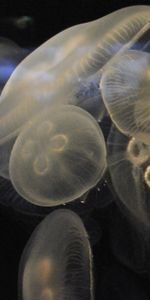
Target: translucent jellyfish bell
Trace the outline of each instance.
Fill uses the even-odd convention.
[[[143,32],[150,27],[149,19],[150,19],[150,6],[134,6],[119,10],[95,21],[74,26],[56,35],[38,48],[25,58],[15,70],[8,81],[3,90],[0,99],[0,174],[9,179],[8,165],[9,161],[9,156],[16,138],[21,131],[26,122],[30,121],[34,115],[38,114],[44,109],[48,109],[52,105],[64,105],[69,104],[78,106],[90,112],[97,120],[101,120],[105,114],[105,110],[99,88],[99,84],[104,68],[108,66],[112,58],[120,51],[124,51],[132,46]]]
[[[78,107],[66,105],[52,108],[48,110],[42,111],[40,115],[31,120],[24,128],[17,139],[11,153],[10,164],[10,178],[17,192],[30,202],[38,205],[47,206],[57,205],[71,201],[81,196],[93,187],[102,177],[106,167],[106,152],[105,143],[102,132],[96,121],[89,113]]]
[[[127,135],[133,136],[137,139],[146,144],[150,145],[150,54],[145,52],[139,51],[131,50],[117,56],[113,63],[106,70],[102,78],[100,86],[104,101],[109,113],[112,120],[116,125],[120,131]]]
[[[145,27],[149,26],[150,10],[150,6],[134,6],[119,10],[109,15],[92,22],[77,25],[63,31],[50,39],[38,48],[25,59],[17,68],[6,85],[3,91],[1,99],[0,117],[7,116],[9,112],[12,113],[11,119],[18,118],[18,125],[21,127],[28,118],[38,110],[39,112],[44,106],[52,104],[71,104],[79,106],[85,109],[94,115],[97,119],[103,117],[104,113],[104,108],[99,89],[99,84],[102,69],[116,53],[125,47],[130,47],[135,41],[139,34]],[[5,135],[11,133],[5,125]]]
[[[128,138],[125,136],[114,127],[113,127],[110,133],[108,140],[108,164],[113,184],[117,194],[121,202],[130,212],[133,215],[141,222],[145,224],[146,226],[150,226],[150,205],[149,201],[150,197],[150,147],[142,142],[133,137]]]
[[[35,230],[30,239],[23,253],[20,266],[19,279],[19,299],[28,300],[51,300],[64,299],[68,300],[72,299],[87,300],[93,300],[93,289],[92,266],[92,256],[87,233],[81,220],[76,214],[69,210],[65,210],[57,210],[46,217]]]

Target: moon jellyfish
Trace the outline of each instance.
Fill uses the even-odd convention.
[[[12,133],[24,124],[28,118],[28,121],[34,113],[42,110],[43,106],[48,106],[52,103],[56,105],[63,104],[71,104],[79,106],[91,113],[98,119],[102,118],[104,114],[104,108],[99,89],[99,84],[103,67],[108,64],[112,57],[122,49],[130,47],[136,40],[143,31],[145,27],[150,27],[149,21],[150,17],[150,6],[134,6],[125,8],[92,22],[77,25],[63,31],[50,39],[27,57],[16,69],[7,83],[4,89],[1,97],[0,112],[0,125],[1,129],[0,139],[3,135],[7,136]],[[18,128],[11,128],[6,123],[2,127],[3,119],[11,120],[15,118],[18,119]]]
[[[73,200],[84,194],[92,188],[102,177],[106,167],[106,152],[105,143],[102,132],[96,121],[89,113],[78,107],[66,105],[52,108],[41,112],[41,114],[31,120],[24,128],[18,137],[12,150],[10,160],[10,178],[14,186],[18,193],[30,202],[38,205],[47,206],[59,205]]]
[[[150,54],[145,52],[137,51],[128,51],[121,55],[116,56],[115,62],[106,69],[102,78],[101,83],[101,89],[104,101],[109,113],[112,120],[118,128],[122,132],[127,135],[133,136],[137,139],[146,144],[150,145],[150,102],[149,98],[150,92]]]
[[[20,64],[15,70],[6,84],[2,92],[0,100],[0,151],[2,159],[0,162],[1,175],[9,179],[8,167],[9,155],[17,137],[26,123],[35,115],[52,105],[68,104],[80,106],[92,114],[97,119],[101,119],[104,114],[104,106],[100,95],[99,84],[103,70],[109,63],[115,54],[131,47],[145,30],[150,27],[149,21],[150,15],[150,8],[147,6],[135,6],[122,9],[109,15],[92,22],[87,23],[74,26],[58,34],[42,45],[27,57]]]
[[[150,10],[149,6],[136,6],[125,8],[111,14],[95,21],[83,24],[77,25],[58,34],[42,45],[21,62],[15,70],[6,84],[2,92],[0,99],[0,175],[9,179],[9,161],[11,152],[17,138],[26,124],[31,121],[33,117],[39,114],[53,105],[57,106],[69,104],[78,106],[83,108],[92,114],[98,120],[104,117],[104,106],[102,102],[99,86],[100,79],[104,70],[116,54],[121,51],[124,51],[134,45],[138,39],[150,26],[149,22]],[[49,163],[45,157],[35,163],[35,169],[39,168],[39,164],[44,164],[41,169]]]
[[[68,300],[73,299],[92,300],[93,298],[92,258],[92,255],[87,233],[81,220],[76,214],[69,210],[65,210],[57,210],[46,217],[35,230],[26,246],[21,259],[19,278],[19,298],[25,300],[36,300],[64,299]]]
[[[97,119],[103,118],[104,112],[104,105],[100,94],[99,85],[100,79],[105,67],[107,67],[112,58],[119,52],[130,48],[149,27],[150,10],[150,6],[134,6],[122,9],[109,15],[92,22],[87,23],[74,26],[56,35],[26,57],[15,70],[6,84],[2,92],[0,100],[0,150],[2,161],[0,159],[0,168],[2,176],[9,178],[8,165],[9,155],[17,137],[25,124],[34,116],[51,105],[70,104],[79,106],[91,113]]]
[[[136,219],[145,225],[149,227],[150,223],[150,205],[149,201],[150,197],[149,172],[150,168],[150,147],[142,142],[133,137],[128,138],[121,133],[113,127],[110,133],[108,140],[108,164],[113,184],[120,201]]]

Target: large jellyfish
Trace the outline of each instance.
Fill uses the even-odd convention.
[[[92,255],[87,233],[81,220],[76,214],[69,210],[57,210],[46,217],[35,230],[26,246],[21,259],[19,278],[19,299],[28,300],[52,300],[63,299],[68,300],[72,299],[87,300],[93,300],[93,288],[92,265]]]
[[[48,165],[47,156],[37,158],[38,160],[33,159],[35,170],[41,174],[34,177],[30,167],[23,162],[18,149],[21,140],[21,145],[28,142],[28,136],[25,134],[26,128],[33,123],[33,118],[41,114],[43,110],[51,111],[50,108],[54,104],[56,108],[63,104],[69,104],[81,107],[88,111],[98,120],[102,118],[104,110],[99,89],[99,82],[104,69],[108,67],[109,63],[118,52],[123,52],[135,44],[139,38],[150,26],[149,22],[150,14],[150,7],[146,6],[135,6],[122,9],[107,16],[92,22],[78,25],[68,29],[60,33],[42,45],[24,60],[15,70],[5,86],[0,98],[0,174],[4,177],[9,178],[9,159],[11,178],[18,191],[29,200],[29,196],[25,191],[26,189],[24,185],[21,188],[22,177],[18,175],[22,165],[22,174],[30,174],[32,181],[26,179],[29,186],[41,176],[46,176],[40,173],[46,172],[46,166]],[[48,198],[50,182],[48,178],[45,182],[45,191]],[[94,180],[88,186],[89,189],[97,182],[98,178],[97,173],[93,173]],[[81,190],[76,195],[74,194],[75,188],[73,188],[69,202],[77,196],[81,195]],[[38,194],[39,187],[32,187],[32,194]],[[67,193],[63,191],[64,196],[70,194],[67,187]],[[14,167],[17,156],[17,164],[19,168]],[[46,120],[51,121],[47,112]],[[27,152],[30,152],[31,141]],[[84,188],[82,192],[86,192],[88,188]],[[39,122],[44,120],[43,119],[39,117]],[[20,135],[18,142],[15,139]],[[34,201],[32,195],[30,202]],[[62,183],[66,178],[61,178]],[[41,182],[42,190],[39,192],[42,193],[43,187]],[[64,138],[62,144],[66,143]],[[97,164],[100,162],[98,156]],[[42,144],[39,139],[38,144]],[[53,188],[56,190],[56,184]],[[88,173],[85,178],[89,177]],[[22,140],[26,137],[26,141]],[[74,141],[73,146],[76,147]],[[80,183],[80,187],[84,185]],[[25,124],[29,121],[28,125]],[[12,158],[10,158],[12,152]]]
[[[146,144],[150,145],[150,54],[142,51],[131,50],[117,56],[113,63],[107,68],[102,77],[101,84],[101,89],[104,101],[109,113],[112,120],[120,130],[125,134],[129,136],[133,136],[137,139]]]
[[[150,195],[150,147],[142,142],[133,137],[127,137],[120,132],[114,127],[112,127],[108,140],[108,164],[113,184],[119,199],[125,208],[140,222],[145,225],[149,228],[150,224],[150,201],[149,203]]]
[[[106,167],[106,154],[105,143],[102,132],[94,118],[86,111],[78,107],[69,105],[52,108],[42,111],[40,115],[31,121],[26,125],[16,141],[11,154],[10,163],[10,177],[13,184],[19,194],[29,201],[38,205],[49,206],[58,205],[76,199],[85,193],[99,181],[103,175]]]
[[[91,112],[98,118],[100,117],[103,112],[102,104],[99,89],[99,82],[101,74],[100,70],[121,49],[131,47],[147,27],[149,28],[150,6],[134,6],[119,10],[95,21],[74,26],[58,34],[49,40],[37,49],[22,62],[16,69],[11,78],[4,88],[1,99],[2,103],[1,110],[3,115],[13,110],[16,114],[16,118],[21,113],[20,126],[25,122],[28,113],[34,113],[35,105],[39,111],[43,105],[48,105],[52,102],[56,104],[63,103],[78,105]]]
[[[3,90],[1,98],[0,121],[1,127],[0,138],[5,137],[11,134],[15,135],[15,131],[25,123],[26,119],[30,119],[31,115],[36,113],[51,103],[60,104],[64,103],[78,105],[89,111],[94,111],[97,118],[101,115],[101,109],[102,103],[99,90],[99,84],[101,73],[100,71],[109,60],[120,50],[131,46],[143,31],[145,27],[150,26],[148,22],[150,17],[150,7],[146,6],[136,6],[122,9],[107,16],[92,22],[78,25],[70,28],[56,35],[41,46],[30,55],[18,66]],[[14,119],[18,119],[18,126],[10,132],[10,128],[7,129],[7,122]],[[3,127],[3,121],[5,124]]]

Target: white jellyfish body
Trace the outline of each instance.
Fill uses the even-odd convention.
[[[38,205],[47,206],[52,206],[71,201],[81,196],[94,186],[102,177],[106,167],[106,151],[104,138],[101,130],[94,118],[88,113],[79,107],[66,105],[43,111],[40,115],[28,123],[18,137],[13,148],[11,155],[9,169],[10,167],[10,178],[17,192],[30,202]]]
[[[100,71],[104,66],[119,50],[124,48],[129,43],[135,42],[137,36],[148,23],[150,16],[150,8],[147,6],[135,6],[122,9],[109,15],[92,22],[78,25],[70,28],[56,35],[41,46],[32,53],[18,66],[3,90],[0,107],[0,139],[15,133],[32,115],[40,111],[43,107],[48,106],[52,103],[57,104],[71,104],[80,106],[93,113],[98,119],[101,114],[101,106],[104,112],[99,89],[99,83],[101,75]]]
[[[93,300],[93,289],[92,266],[92,255],[87,233],[81,220],[76,214],[69,210],[62,210],[57,210],[46,217],[35,230],[26,246],[21,260],[19,276],[19,298],[25,300],[51,300],[64,299],[68,300],[72,299],[87,300]]]
[[[114,122],[120,131],[129,136],[133,136],[137,139],[146,144],[150,145],[150,54],[145,52],[139,51],[131,50],[117,56],[112,65],[107,68],[102,77],[101,84],[100,83],[103,99],[113,122]]]
[[[150,160],[150,147],[142,142],[133,137],[128,138],[120,132],[114,127],[113,127],[110,132],[107,145],[108,145],[108,165],[114,188],[117,194],[120,201],[136,219],[145,225],[149,227],[150,225],[150,205],[149,201],[150,197]]]
[[[52,105],[58,106],[71,104],[81,107],[88,111],[97,119],[101,119],[104,112],[104,107],[101,97],[99,87],[99,82],[103,72],[109,65],[114,56],[120,51],[124,51],[132,46],[147,27],[149,27],[150,7],[146,6],[135,6],[122,9],[109,15],[95,21],[75,26],[68,29],[58,34],[45,43],[28,56],[15,70],[6,84],[2,92],[0,100],[0,174],[4,177],[9,178],[9,162],[11,151],[14,154],[13,146],[17,137],[21,132],[28,121],[32,122],[32,118],[42,112],[42,110],[49,110]]]

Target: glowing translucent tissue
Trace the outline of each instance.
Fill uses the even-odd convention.
[[[129,136],[133,136],[137,139],[146,144],[150,145],[150,54],[142,51],[138,51],[130,50],[121,55],[117,56],[112,65],[109,66],[104,73],[101,82],[101,87],[103,98],[112,120],[120,130],[125,134]]]
[[[104,89],[99,88],[99,83],[103,75],[112,66],[114,61],[134,45],[139,38],[150,26],[150,6],[134,6],[119,10],[95,21],[74,26],[58,34],[49,40],[24,59],[15,70],[2,91],[0,99],[0,173],[2,177],[10,178],[17,191],[27,200],[38,205],[49,206],[71,201],[82,195],[95,185],[102,178],[106,164],[106,151],[103,136],[95,120],[102,120],[105,110],[101,95]],[[142,120],[138,115],[140,108],[136,107],[134,114],[140,125]],[[73,108],[65,107],[67,105],[72,105]],[[94,118],[88,115],[87,110]],[[81,108],[75,109],[76,105]]]
[[[45,218],[36,229],[32,235],[23,253],[20,266],[19,279],[19,299],[28,300],[58,300],[63,299],[68,300],[72,299],[85,300],[93,300],[93,289],[92,266],[92,256],[87,233],[81,220],[76,214],[68,210],[57,210]]]
[[[18,66],[3,90],[1,98],[1,104],[0,117],[5,115],[5,118],[11,111],[11,119],[9,128],[5,127],[5,131],[1,131],[0,137],[12,133],[24,124],[33,114],[37,114],[43,106],[48,106],[52,103],[57,104],[73,104],[81,107],[87,110],[91,113],[98,119],[102,118],[104,113],[104,109],[99,89],[99,83],[104,67],[109,64],[114,55],[132,46],[147,27],[149,27],[150,11],[150,6],[134,6],[119,10],[95,21],[74,26],[58,34],[39,47],[32,53]]]
[[[108,164],[113,184],[114,187],[119,197],[118,200],[129,210],[131,214],[135,216],[137,220],[141,222],[145,225],[149,227],[150,225],[150,205],[149,201],[150,197],[150,146],[147,145],[133,137],[128,138],[120,132],[114,127],[112,127],[108,140],[107,144],[108,148]]]
[[[105,143],[102,132],[94,118],[89,113],[78,107],[70,105],[51,108],[43,111],[36,117],[31,122],[27,123],[17,139],[12,151],[10,161],[10,177],[15,188],[25,199],[36,204],[46,206],[51,206],[61,204],[75,199],[81,196],[94,186],[102,177],[106,167],[106,154]]]

